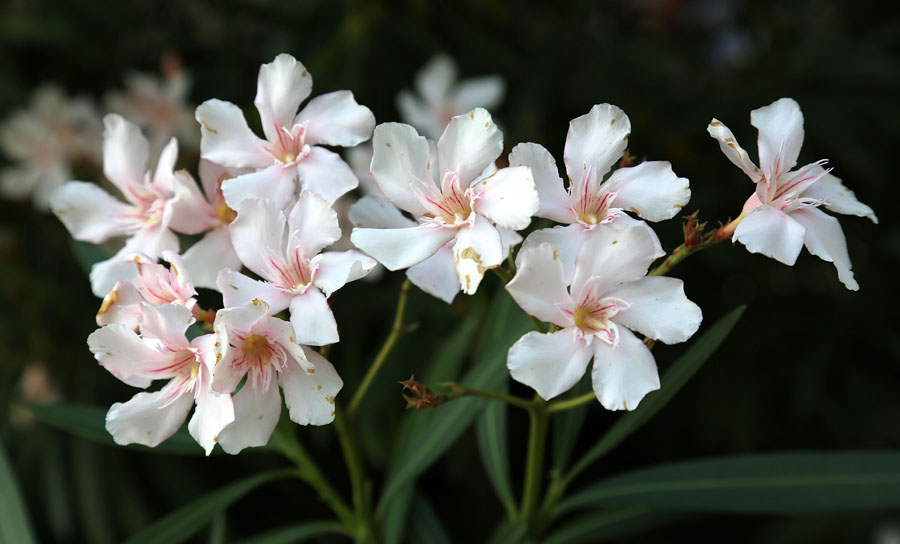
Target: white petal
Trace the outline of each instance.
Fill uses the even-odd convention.
[[[273,282],[279,281],[281,277],[276,268],[276,264],[284,259],[284,234],[287,221],[283,212],[271,200],[251,198],[243,201],[235,209],[238,214],[229,229],[231,238],[235,251],[245,266],[263,278]]]
[[[741,169],[749,178],[755,182],[759,181],[763,177],[758,168],[749,157],[745,149],[740,146],[736,140],[732,132],[721,122],[714,118],[710,123],[707,128],[708,133],[719,142],[720,147],[723,153],[730,161]]]
[[[173,184],[174,167],[177,160],[178,152],[178,144],[176,138],[172,137],[162,150],[158,159],[157,165],[153,176],[152,185],[160,194],[167,194],[173,191]]]
[[[501,239],[501,253],[504,259],[510,255],[512,248],[522,243],[523,237],[513,230],[498,226],[497,229]]]
[[[566,224],[574,222],[575,216],[562,180],[559,175],[556,163],[551,154],[542,146],[532,143],[520,143],[513,148],[509,156],[510,166],[530,166],[540,201],[539,207],[535,215]]]
[[[269,141],[275,141],[280,127],[292,128],[292,120],[298,109],[301,102],[310,94],[312,87],[312,78],[302,64],[289,54],[280,54],[272,62],[262,65],[259,71],[256,96],[254,104],[259,112],[262,126]]]
[[[187,347],[188,343],[185,334],[188,327],[195,321],[191,311],[185,307],[177,304],[166,304],[159,306],[154,306],[142,302],[141,307],[142,316],[141,323],[141,334],[144,339],[158,339],[164,346],[173,348],[182,347]]]
[[[375,118],[370,109],[357,103],[354,98],[353,93],[345,90],[320,95],[310,101],[297,116],[294,123],[306,123],[306,134],[305,143],[312,145],[320,144],[349,147],[358,145],[371,137],[375,124]]]
[[[355,250],[348,250],[340,252],[332,251],[322,253],[317,261],[318,267],[315,273],[314,284],[322,290],[327,297],[348,283],[366,276],[377,264],[375,260]]]
[[[539,209],[539,199],[530,168],[526,166],[504,168],[475,184],[473,190],[477,197],[474,203],[474,211],[490,219],[500,226],[515,230],[525,229],[530,223],[532,215]]]
[[[700,308],[686,297],[682,280],[668,277],[647,277],[615,287],[607,292],[607,296],[621,298],[631,305],[621,310],[613,317],[613,321],[650,338],[662,341],[667,344],[672,344],[686,341],[697,331],[702,320],[702,313]]]
[[[216,282],[219,271],[226,268],[231,269],[239,269],[242,263],[235,251],[228,232],[228,228],[223,226],[212,230],[207,233],[187,250],[182,257],[196,287],[200,287],[212,289],[217,289]]]
[[[554,248],[563,267],[566,286],[571,283],[574,275],[577,256],[582,244],[587,238],[589,231],[579,224],[572,224],[537,230],[526,237],[516,259],[517,267],[521,266],[521,256],[525,249],[537,247],[545,242]]]
[[[317,146],[312,146],[309,154],[300,161],[297,170],[302,188],[318,194],[330,204],[346,193],[352,190],[358,186],[358,181],[349,166],[338,154]]]
[[[127,199],[132,200],[134,188],[143,186],[147,169],[149,146],[139,127],[116,114],[109,114],[104,117],[103,150],[103,170],[105,177],[118,188]]]
[[[90,273],[90,279],[92,291],[97,297],[104,297],[115,285],[119,281],[133,282],[137,277],[137,270],[132,261],[126,259],[130,254],[138,252],[143,253],[152,259],[158,258],[161,253],[166,250],[178,251],[178,239],[170,230],[159,228],[159,224],[139,230],[135,235],[128,239],[122,249],[110,258],[93,264]]]
[[[547,242],[522,248],[517,257],[517,271],[515,277],[506,285],[506,289],[523,310],[543,321],[550,322],[562,327],[573,326],[572,318],[563,311],[573,309],[574,304],[566,288],[563,266],[558,252]]]
[[[600,180],[624,153],[631,130],[631,124],[627,115],[618,107],[608,104],[599,104],[594,106],[589,113],[572,120],[569,127],[564,152],[564,160],[569,177],[576,182],[590,174],[592,179]]]
[[[647,346],[630,331],[623,327],[619,327],[618,345],[614,347],[602,341],[593,341],[594,353],[594,361],[591,377],[594,391],[601,404],[608,410],[634,410],[647,393],[659,389],[660,385],[658,371],[653,356]]]
[[[324,295],[316,287],[310,287],[304,294],[295,296],[290,303],[291,322],[294,327],[296,344],[319,346],[335,343],[339,341],[336,321]]]
[[[521,337],[509,350],[507,364],[513,379],[532,388],[545,400],[551,399],[571,389],[585,373],[588,363],[593,355],[590,348],[577,339],[572,329],[563,329],[553,333],[545,334],[530,332]]]
[[[631,227],[621,230],[600,226],[590,231],[577,256],[571,291],[573,298],[580,298],[585,287],[592,278],[597,278],[592,281],[593,288],[600,294],[610,288],[622,283],[635,280],[645,276],[656,254],[656,248],[653,238],[644,227]]]
[[[366,228],[354,228],[351,234],[351,240],[358,248],[374,258],[390,270],[396,270],[407,268],[424,260],[432,255],[443,245],[455,236],[456,229],[446,228],[433,224],[426,224],[415,227],[388,229]]]
[[[498,231],[488,220],[476,214],[473,225],[459,229],[453,249],[456,266],[457,276],[462,287],[463,292],[470,295],[476,292],[486,270],[498,266],[503,261],[502,245]]]
[[[272,164],[274,160],[266,150],[266,143],[251,132],[241,110],[234,104],[216,99],[211,99],[198,106],[195,115],[201,126],[201,157],[224,166],[237,167],[263,168]]]
[[[768,205],[761,205],[739,223],[734,233],[733,240],[742,242],[751,253],[760,253],[790,266],[794,264],[803,246],[806,229],[787,214]]]
[[[457,78],[457,68],[452,58],[444,54],[438,54],[431,58],[427,64],[417,73],[415,80],[415,86],[430,105],[439,105],[444,103],[451,87]]]
[[[445,125],[437,123],[437,114],[431,105],[409,90],[401,90],[396,97],[396,106],[399,113],[399,117],[402,122],[412,126],[424,136],[434,139],[438,139]]]
[[[224,307],[229,308],[248,304],[257,299],[265,302],[270,308],[271,313],[277,313],[288,307],[293,295],[267,282],[252,279],[238,272],[228,269],[222,269],[219,274],[216,285],[223,296]]]
[[[415,227],[418,223],[404,216],[398,208],[385,199],[367,194],[351,205],[348,215],[354,226],[366,228],[394,228]]]
[[[175,173],[172,179],[172,186],[175,197],[166,204],[172,208],[172,213],[169,225],[175,231],[186,234],[196,234],[206,231],[219,223],[216,212],[207,201],[192,176],[185,169]]]
[[[120,445],[137,444],[154,447],[173,435],[183,423],[190,411],[193,401],[190,394],[182,394],[173,401],[165,397],[162,391],[152,393],[140,392],[125,403],[114,403],[106,415],[106,429],[112,436],[115,442]]]
[[[851,262],[848,253],[846,240],[838,220],[822,211],[816,208],[801,208],[790,213],[790,217],[796,221],[806,229],[804,241],[807,249],[810,253],[828,262],[833,262],[838,272],[840,281],[850,290],[856,291],[860,288],[853,275]]]
[[[310,373],[299,365],[289,361],[279,375],[279,382],[283,390],[285,400],[291,420],[300,425],[324,425],[332,422],[335,414],[335,398],[342,387],[343,383],[332,364],[312,349],[304,348],[303,350],[308,360],[314,364],[314,372]]]
[[[453,117],[438,141],[437,150],[441,172],[451,171],[455,172],[463,186],[467,186],[481,174],[483,170],[499,157],[503,149],[503,135],[492,120],[488,111],[482,108],[477,108],[469,112]]]
[[[502,102],[506,88],[505,82],[501,76],[483,76],[462,81],[456,88],[451,102],[458,113],[468,111],[476,107],[480,107],[491,110]]]
[[[412,283],[427,293],[451,304],[455,297],[461,291],[461,286],[457,277],[452,242],[447,242],[432,255],[419,263],[408,268],[406,274]]]
[[[234,421],[234,409],[231,394],[219,394],[207,388],[200,391],[196,399],[196,409],[188,424],[188,428],[191,435],[204,449],[208,455],[212,452],[214,445],[218,442],[219,434],[224,428]]]
[[[230,394],[235,390],[246,373],[246,367],[241,366],[240,361],[235,361],[236,352],[231,346],[231,341],[239,335],[246,335],[251,332],[257,333],[258,324],[265,319],[271,308],[263,301],[256,299],[244,305],[225,308],[217,311],[214,326],[215,342],[213,348],[215,362],[212,366],[212,378],[210,386],[213,391],[224,394]],[[293,331],[288,323],[288,328]]]
[[[607,227],[619,230],[634,227],[644,228],[653,241],[655,249],[653,258],[656,259],[666,255],[656,234],[652,227],[645,221],[633,217],[624,213],[617,213],[611,222],[605,224]]]
[[[430,154],[428,141],[417,133],[411,126],[398,123],[384,123],[376,127],[373,136],[373,155],[371,165],[371,173],[379,187],[388,200],[400,208],[418,216],[424,215],[426,211],[415,196],[416,189],[427,191],[431,182],[430,169]]]
[[[799,106],[796,101],[790,98],[781,98],[770,105],[751,111],[751,124],[759,130],[758,145],[759,149],[760,165],[765,172],[776,179],[793,168],[796,164],[804,140],[803,116]]]
[[[96,317],[97,325],[102,326],[117,323],[125,325],[132,330],[137,329],[140,323],[141,312],[140,303],[144,300],[133,284],[119,281],[106,295]]]
[[[138,336],[130,326],[118,323],[114,323],[96,330],[89,336],[87,341],[89,348],[101,366],[122,381],[132,386],[144,388],[150,385],[153,378],[152,369],[157,367],[159,363],[167,360],[167,355],[151,348]]]
[[[71,180],[54,193],[50,203],[52,210],[75,239],[95,243],[100,243],[112,237],[125,235],[132,222],[126,218],[127,214],[132,213],[135,209],[115,198],[95,184]]]
[[[298,246],[305,258],[312,258],[323,249],[341,238],[341,232],[337,214],[325,200],[317,194],[307,191],[303,191],[298,200],[289,213],[288,220],[289,241],[288,252],[292,252]]]
[[[281,411],[281,398],[278,387],[273,382],[267,391],[258,392],[252,387],[246,385],[232,397],[234,412],[234,421],[219,433],[219,438],[218,442],[224,451],[230,454],[236,454],[248,447],[256,447],[266,445],[279,420]]]
[[[674,217],[690,200],[691,193],[688,180],[675,175],[668,161],[647,161],[636,166],[617,169],[604,184],[604,190],[616,193],[613,206],[630,211],[644,219],[651,221],[660,221]]]
[[[799,196],[806,198],[811,198],[823,201],[825,207],[834,212],[842,214],[868,217],[872,222],[877,224],[878,220],[872,208],[860,202],[856,197],[853,191],[845,187],[840,179],[830,173],[826,173],[816,182]]]
[[[226,202],[229,207],[236,211],[243,200],[254,198],[271,200],[279,209],[287,206],[293,198],[295,193],[295,180],[297,176],[297,169],[291,165],[276,164],[260,170],[224,180],[222,184],[222,192]]]

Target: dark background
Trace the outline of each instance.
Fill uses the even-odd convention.
[[[723,155],[704,129],[713,116],[725,122],[755,158],[756,131],[749,123],[749,112],[785,95],[797,99],[805,116],[806,137],[799,164],[828,157],[837,174],[882,220],[877,227],[864,218],[841,216],[860,292],[843,288],[832,265],[804,253],[792,269],[727,242],[689,259],[675,270],[710,324],[740,303],[749,306],[737,329],[705,367],[652,422],[582,478],[585,484],[603,475],[646,465],[705,456],[784,450],[897,449],[900,445],[900,344],[897,315],[900,232],[894,207],[900,199],[895,163],[900,129],[900,20],[895,2],[823,0],[790,2],[645,0],[634,2],[337,2],[216,1],[116,3],[105,0],[18,1],[0,6],[0,118],[23,105],[37,84],[56,81],[70,92],[100,96],[132,69],[156,73],[163,52],[176,52],[193,77],[192,103],[215,97],[251,108],[259,65],[286,51],[301,59],[315,79],[314,94],[348,88],[383,121],[397,120],[394,97],[434,53],[447,52],[458,60],[463,77],[500,73],[507,82],[506,100],[493,114],[505,128],[506,151],[521,140],[543,143],[560,161],[568,122],[602,101],[622,106],[633,122],[630,152],[639,157],[670,160],[677,174],[689,178],[694,196],[685,211],[699,210],[711,224],[738,214],[753,185]],[[45,363],[64,400],[107,406],[134,393],[96,365],[85,345],[98,304],[70,250],[67,232],[53,217],[33,211],[28,204],[0,201],[0,431],[24,489],[32,518],[42,541],[114,542],[200,493],[282,461],[268,454],[190,459],[121,451],[84,442],[16,416],[18,377],[26,364]],[[897,512],[862,512],[795,517],[745,516],[700,517],[641,535],[645,542],[868,542],[886,524],[900,522]],[[389,456],[390,439],[403,405],[395,382],[424,367],[442,335],[472,306],[500,288],[499,280],[488,277],[476,301],[461,295],[451,308],[415,290],[410,304],[421,329],[402,341],[367,402],[364,442],[370,471],[377,473]],[[502,514],[482,472],[472,431],[419,483],[457,541],[482,541]],[[344,341],[330,355],[351,393],[386,332],[400,274],[382,279],[383,290],[358,281],[338,293],[333,303]],[[269,486],[228,510],[228,535],[239,538],[285,522],[327,515],[308,487],[288,483]],[[301,431],[343,489],[346,476],[328,428]],[[521,482],[527,425],[522,413],[510,413],[514,478]],[[582,441],[588,446],[617,416],[593,406]],[[678,219],[655,227],[667,250],[681,242]],[[685,348],[659,346],[654,352],[662,370]]]

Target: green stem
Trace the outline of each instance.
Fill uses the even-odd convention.
[[[441,404],[466,396],[483,398],[502,401],[514,406],[530,411],[533,407],[533,402],[522,398],[511,395],[488,390],[484,390],[461,386],[455,383],[447,384],[454,390],[449,393],[438,397],[438,403]]]
[[[535,515],[541,495],[541,490],[544,473],[544,462],[549,415],[544,401],[536,395],[531,404],[530,415],[530,425],[523,494],[520,514],[520,518],[531,527],[534,527]]]
[[[353,433],[341,407],[336,407],[336,413],[334,423],[345,459],[346,464],[351,483],[352,500],[357,517],[361,524],[359,528],[362,534],[358,535],[361,540],[367,542],[377,542],[379,538],[377,528],[366,489],[366,478],[362,461]]]
[[[367,391],[383,365],[400,335],[404,332],[403,321],[409,292],[411,284],[410,280],[406,279],[402,284],[392,328],[387,338],[370,366],[359,387],[356,391],[347,409],[347,418],[352,419],[363,399]]]
[[[703,237],[700,242],[690,246],[685,244],[678,246],[663,262],[648,273],[648,276],[665,276],[677,265],[691,255],[726,240],[731,238],[738,224],[745,216],[742,215],[734,220]]]
[[[597,397],[595,392],[591,391],[589,392],[574,398],[558,401],[554,401],[548,404],[547,409],[549,413],[565,411],[584,404],[597,401]]]

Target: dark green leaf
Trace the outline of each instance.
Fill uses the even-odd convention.
[[[443,524],[437,516],[430,504],[421,493],[416,493],[412,506],[409,528],[408,541],[413,542],[426,542],[430,544],[450,544],[453,542]]]
[[[127,540],[125,544],[174,544],[185,541],[202,529],[219,513],[257,487],[273,480],[297,475],[295,470],[282,470],[257,475],[226,486],[194,500],[166,516]]]
[[[525,536],[528,528],[527,524],[522,521],[512,522],[508,521],[504,521],[498,528],[489,540],[490,544],[519,544],[525,541]]]
[[[21,492],[2,443],[0,443],[0,543],[17,544],[32,544],[35,539]]]
[[[570,479],[615,448],[631,434],[640,428],[656,414],[662,407],[666,405],[700,368],[724,340],[736,324],[746,307],[741,306],[732,311],[716,323],[698,339],[692,342],[688,350],[672,364],[662,377],[660,390],[647,395],[636,410],[623,414],[618,420],[585,455],[581,458],[566,476]]]
[[[553,467],[557,474],[563,474],[578,439],[590,405],[584,404],[558,414],[552,419],[553,439]],[[559,398],[564,400],[581,396],[591,390],[591,382],[589,376],[585,376],[565,395]]]
[[[670,522],[682,519],[684,516],[675,513],[655,511],[644,508],[624,508],[591,513],[569,521],[546,538],[542,540],[542,544],[575,544],[601,542],[610,539],[640,533]]]
[[[516,511],[516,504],[512,488],[507,443],[507,404],[503,402],[490,402],[476,422],[476,426],[479,449],[484,469],[500,501],[510,518],[514,516]],[[499,389],[505,393],[508,389],[508,383]]]
[[[739,456],[674,463],[643,469],[607,479],[592,485],[574,494],[561,504],[561,510],[600,507],[606,505],[630,505],[661,509],[721,512],[782,513],[791,512],[900,508],[900,452],[848,452],[834,453],[798,452]]]
[[[280,528],[255,536],[249,539],[240,541],[238,544],[298,544],[304,542],[321,535],[332,533],[342,533],[343,529],[339,523],[328,521],[316,521],[314,522],[307,522]]]
[[[382,527],[385,544],[401,544],[407,531],[409,517],[415,490],[413,486],[408,486],[395,495],[394,499],[388,505],[383,516]]]

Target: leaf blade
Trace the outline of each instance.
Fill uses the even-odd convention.
[[[31,544],[36,542],[23,497],[20,488],[5,451],[5,447],[0,442],[0,543],[20,544]]]
[[[516,503],[512,488],[507,440],[507,404],[503,402],[490,402],[476,422],[476,429],[478,444],[483,466],[490,482],[497,496],[510,518],[516,514]],[[506,392],[509,388],[504,386],[501,391]]]

